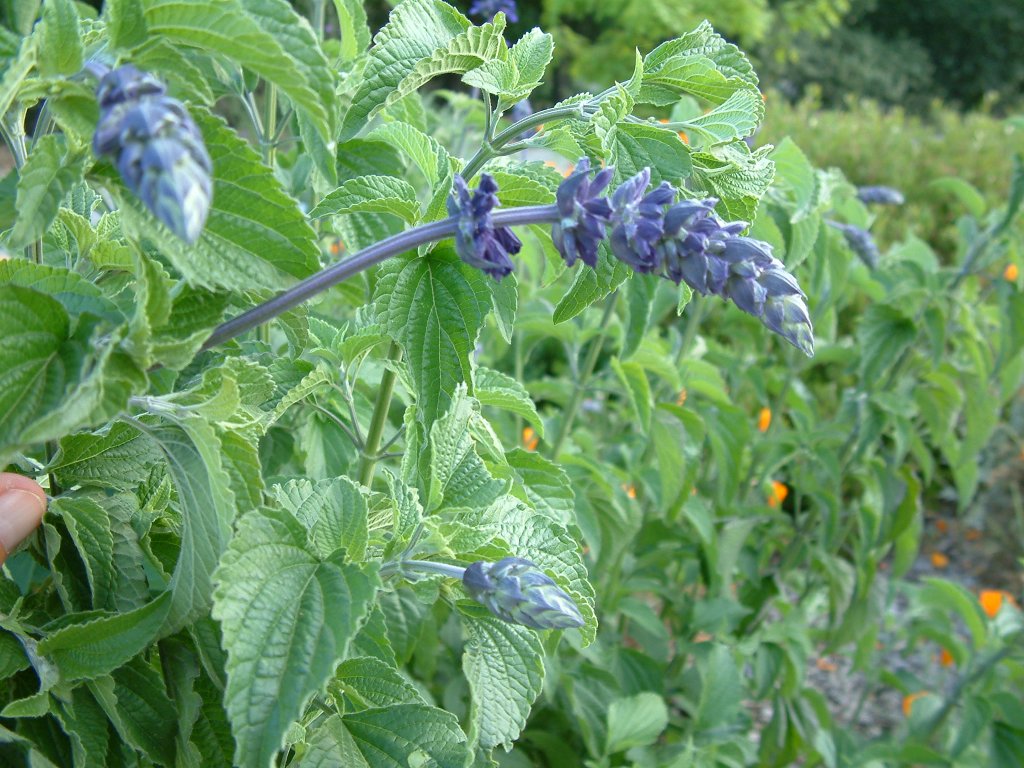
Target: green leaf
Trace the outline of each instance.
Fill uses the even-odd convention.
[[[490,503],[503,489],[502,484],[495,482],[484,466],[475,449],[471,426],[472,418],[479,413],[479,403],[467,396],[465,385],[459,385],[452,399],[450,409],[430,426],[430,440],[429,491],[426,506],[428,512],[442,506],[479,507]]]
[[[879,304],[871,304],[863,314],[857,329],[857,335],[861,352],[861,380],[872,386],[881,384],[881,376],[913,342],[917,335],[917,330],[912,320],[896,307]]]
[[[652,692],[644,692],[635,695],[616,699],[610,703],[607,713],[607,728],[605,754],[609,755],[637,747],[643,747],[652,745],[668,725],[668,709],[662,697]]]
[[[371,212],[391,214],[399,217],[408,224],[414,224],[419,220],[420,209],[415,190],[405,181],[389,176],[374,176],[360,177],[348,180],[320,201],[309,214],[311,218],[359,212]]]
[[[538,436],[543,440],[544,434],[544,426],[534,403],[525,387],[515,379],[501,372],[483,367],[477,367],[473,373],[474,387],[474,395],[481,405],[499,408],[520,416],[533,426]]]
[[[507,462],[519,487],[514,487],[512,493],[530,504],[533,508],[547,517],[563,525],[567,525],[574,521],[574,494],[571,483],[565,469],[537,453],[516,448],[506,454]]]
[[[743,89],[735,92],[724,102],[711,111],[698,117],[685,121],[684,129],[692,138],[694,134],[700,136],[704,144],[709,145],[731,142],[753,134],[763,118],[764,103],[759,93],[752,89]]]
[[[623,180],[636,174],[646,167],[651,170],[651,183],[656,185],[666,181],[678,186],[692,173],[692,165],[688,149],[676,132],[651,125],[622,122],[617,125],[614,134],[614,140],[610,149],[609,163],[614,164],[617,180]]]
[[[528,96],[543,80],[544,74],[553,55],[554,44],[552,36],[535,27],[520,38],[509,50],[510,57],[508,63],[512,68],[516,79],[506,88],[495,92],[503,94],[498,105],[498,111],[502,111]]]
[[[111,46],[116,49],[125,49],[132,48],[141,44],[145,41],[148,34],[141,0],[109,0],[104,5],[104,12]]]
[[[220,119],[196,109],[193,114],[200,128],[213,163],[214,194],[208,219],[199,241],[191,247],[172,234],[132,197],[125,197],[122,217],[124,226],[148,239],[181,273],[192,285],[210,288],[226,288],[241,291],[263,288],[277,291],[292,278],[306,277],[319,268],[319,251],[314,233],[293,198],[287,194],[272,171],[263,164],[256,152]]]
[[[439,768],[463,768],[470,758],[465,735],[459,727],[457,718],[449,712],[422,704],[398,704],[344,715],[332,715],[313,729],[308,740],[306,753],[299,764],[303,768],[333,768],[337,766],[356,768],[407,768],[411,766],[429,766]]]
[[[21,169],[17,189],[16,209],[18,214],[9,237],[9,245],[13,248],[20,248],[42,237],[57,215],[60,204],[73,186],[81,182],[83,178],[85,157],[68,151],[64,137],[56,134],[49,134],[41,136]]]
[[[225,702],[236,740],[235,762],[244,766],[268,766],[281,748],[289,725],[299,718],[310,699],[326,683],[345,656],[350,643],[372,603],[378,582],[376,574],[344,563],[338,551],[324,559],[308,549],[306,529],[289,513],[265,508],[244,515],[217,572],[213,614],[223,627],[223,642],[228,654]]]
[[[35,33],[39,38],[39,50],[38,71],[44,77],[52,77],[75,74],[82,68],[83,48],[79,32],[79,18],[77,9],[73,0],[46,0],[43,9],[42,18]]]
[[[367,18],[363,2],[359,0],[332,0],[339,20],[341,48],[341,57],[343,61],[351,61],[366,51],[370,43],[370,33],[367,23]]]
[[[143,0],[146,24],[151,37],[161,37],[223,55],[251,70],[275,85],[309,117],[325,139],[331,138],[333,121],[330,109],[334,102],[334,77],[307,21],[296,13],[285,0],[223,0],[213,3],[202,0]]]
[[[83,561],[92,597],[92,608],[113,608],[113,596],[117,579],[115,571],[114,550],[111,520],[106,510],[92,498],[58,498],[48,506],[50,513],[58,515],[64,520],[71,538]]]
[[[491,61],[507,62],[509,54],[503,35],[506,17],[500,11],[491,23],[469,27],[433,52],[430,56],[419,61],[386,98],[385,107],[417,90],[432,79],[444,74],[463,74]]]
[[[0,77],[0,115],[6,115],[20,91],[25,80],[35,65],[37,60],[38,39],[33,35],[22,39],[18,53],[13,61],[6,62],[3,73]]]
[[[620,381],[626,390],[631,407],[638,420],[641,431],[646,434],[650,428],[652,408],[650,384],[643,368],[636,363],[623,363],[616,357],[611,359],[611,365]]]
[[[163,677],[139,657],[113,672],[111,681],[107,682],[102,679],[88,686],[114,726],[120,737],[153,760],[164,765],[174,765],[176,752],[175,735],[177,727],[176,711],[166,692]]]
[[[46,294],[60,302],[71,316],[75,316],[86,313],[91,314],[113,323],[119,323],[125,319],[114,302],[107,298],[98,287],[75,272],[59,267],[41,265],[22,259],[7,259],[0,262],[0,285],[5,284],[17,285],[30,288]]]
[[[694,717],[696,726],[702,731],[710,731],[727,725],[741,706],[744,693],[743,683],[733,655],[729,648],[721,644],[716,643],[710,646],[710,651],[699,658],[697,664],[701,679],[701,692],[698,707]]]
[[[544,680],[543,647],[536,632],[530,629],[499,620],[470,604],[462,610],[466,617],[463,622],[468,637],[463,653],[462,666],[470,687],[472,702],[470,720],[472,737],[487,750],[502,745],[508,752],[526,724],[533,703],[542,690]]]
[[[376,288],[374,301],[378,309],[379,322],[386,324],[388,331],[403,347],[410,375],[416,389],[418,415],[427,425],[437,419],[446,409],[459,383],[471,381],[472,374],[469,356],[474,347],[485,316],[491,305],[490,293],[485,284],[486,276],[461,262],[450,246],[442,245],[423,258],[401,257],[384,264]]]
[[[720,199],[722,208],[719,212],[728,219],[753,220],[758,202],[771,183],[774,175],[774,164],[769,157],[772,148],[768,144],[752,152],[743,141],[738,141],[709,148],[708,152],[696,152],[691,155],[694,165],[693,179],[697,185]]]
[[[424,703],[422,697],[414,685],[409,682],[397,669],[375,658],[364,657],[347,660],[339,666],[331,686],[340,690],[354,702],[359,709],[364,709],[414,703]]]
[[[471,24],[457,9],[441,0],[404,0],[390,12],[387,23],[377,34],[360,82],[343,121],[340,137],[342,141],[353,138],[376,111],[383,107],[385,101],[420,61],[430,56],[468,28]]]
[[[630,275],[630,268],[613,256],[606,243],[602,243],[599,249],[598,265],[596,269],[580,267],[569,290],[563,295],[555,309],[552,319],[555,324],[561,323],[573,318],[595,303],[611,293]]]
[[[96,699],[86,687],[81,686],[74,689],[69,696],[70,701],[61,701],[57,706],[55,714],[71,743],[73,763],[76,768],[94,765],[106,765],[110,738],[108,718]]]
[[[339,549],[345,548],[348,560],[358,562],[364,559],[368,541],[367,508],[365,499],[358,485],[344,476],[314,483],[307,480],[293,480],[284,485],[274,487],[274,493],[282,507],[292,513],[309,530],[309,541],[312,551],[322,558],[327,558]]]
[[[176,291],[168,317],[165,322],[154,328],[151,340],[151,351],[153,359],[160,362],[165,367],[176,370],[184,368],[193,358],[212,331],[222,320],[228,301],[228,294],[215,294],[205,290],[193,288],[185,284]]]

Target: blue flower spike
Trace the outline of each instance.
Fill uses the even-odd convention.
[[[449,215],[457,219],[456,249],[461,259],[468,264],[484,271],[498,281],[513,271],[514,266],[509,256],[518,253],[523,244],[509,227],[495,227],[491,220],[491,212],[498,204],[497,192],[498,186],[493,177],[486,173],[481,175],[481,181],[476,191],[471,193],[465,181],[459,174],[454,177],[454,187],[447,204]]]
[[[605,227],[611,221],[612,207],[607,197],[601,195],[611,181],[613,173],[612,168],[605,168],[590,178],[590,160],[584,157],[576,164],[575,171],[559,186],[556,196],[556,204],[560,217],[552,227],[552,240],[568,266],[573,266],[579,260],[593,268],[597,267],[598,246],[606,235]]]
[[[493,614],[504,621],[538,629],[565,629],[582,627],[585,623],[581,613],[571,598],[532,561],[509,556],[495,563],[476,562],[467,567],[463,576],[463,585],[472,598],[486,607]]]
[[[128,64],[108,72],[98,84],[97,93],[100,109],[100,119],[93,138],[93,153],[112,157],[128,189],[140,199],[146,207],[178,237],[190,244],[198,240],[206,221],[212,199],[212,164],[198,129],[182,103],[166,95],[166,88],[157,78]]]

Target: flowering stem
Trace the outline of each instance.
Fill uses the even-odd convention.
[[[314,296],[355,275],[394,256],[428,243],[443,240],[453,235],[456,227],[455,219],[450,218],[426,224],[384,239],[360,251],[351,258],[320,271],[267,301],[223,323],[215,329],[201,349],[206,350],[237,336],[303,303]],[[511,226],[541,223],[551,223],[558,220],[559,215],[556,205],[541,205],[495,210],[491,217],[494,226]]]
[[[608,299],[600,323],[597,336],[593,342],[577,381],[570,400],[566,408],[564,416],[551,450],[551,458],[556,460],[568,435],[576,413],[582,401],[587,384],[594,370],[598,358],[602,349],[606,330],[615,309],[617,297],[617,292],[613,292]]]
[[[492,138],[486,136],[484,143],[477,152],[467,163],[460,173],[467,182],[492,158],[501,154],[501,149],[507,144],[525,131],[551,121],[574,118],[584,118],[587,114],[588,103],[580,103],[554,107],[536,112],[513,124]]]
[[[380,446],[394,390],[396,374],[393,365],[386,368],[382,376],[378,390],[370,426],[362,452],[359,474],[361,484],[368,488],[372,485],[376,465],[379,459]],[[389,348],[387,358],[394,364],[398,363],[402,356],[402,349],[396,342],[392,341]]]
[[[380,575],[384,577],[402,572],[438,574],[461,580],[465,572],[465,568],[437,562],[414,560],[400,560],[385,563],[380,570]]]

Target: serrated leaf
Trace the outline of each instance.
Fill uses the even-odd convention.
[[[141,0],[108,0],[104,5],[104,10],[111,46],[116,49],[125,49],[134,47],[144,42],[148,33],[146,26]]]
[[[496,407],[519,415],[531,424],[540,438],[544,438],[544,425],[526,388],[515,379],[501,372],[483,367],[477,367],[474,372],[474,395],[481,405]]]
[[[303,768],[331,768],[342,765],[353,768],[406,768],[410,766],[428,766],[439,768],[464,768],[470,757],[465,735],[459,727],[457,718],[449,712],[422,704],[400,704],[343,715],[331,715],[312,731],[307,742],[307,751],[299,765]]]
[[[432,137],[405,123],[393,122],[382,125],[367,135],[367,139],[385,142],[398,149],[415,163],[432,189],[451,178],[451,158],[447,150]],[[445,194],[450,188],[450,182],[445,187]]]
[[[509,49],[510,63],[514,65],[517,78],[506,99],[499,103],[499,111],[503,111],[503,107],[512,105],[517,101],[527,97],[543,80],[544,74],[553,55],[554,45],[552,36],[535,27],[525,34]]]
[[[83,48],[79,32],[79,18],[77,9],[73,0],[46,0],[43,7],[42,18],[34,34],[39,35],[39,51],[38,70],[43,77],[52,77],[75,74],[82,68]]]
[[[18,214],[9,237],[9,245],[13,248],[23,247],[42,237],[56,217],[61,202],[74,186],[83,180],[85,156],[69,152],[64,137],[56,134],[49,134],[40,137],[21,169],[17,189],[16,209]]]
[[[639,364],[629,362],[623,363],[615,356],[611,361],[612,368],[626,390],[629,402],[638,421],[642,433],[646,434],[650,428],[652,408],[650,385],[644,370]]]
[[[345,548],[349,561],[360,562],[364,558],[368,541],[367,514],[366,501],[359,487],[345,476],[313,483],[307,480],[293,480],[283,485],[273,487],[274,494],[283,508],[289,511],[308,529],[311,548],[320,558],[327,558],[340,548]]]
[[[285,0],[220,0],[213,4],[205,0],[143,0],[146,24],[151,37],[163,37],[225,56],[253,71],[274,84],[308,115],[324,139],[331,138],[333,120],[329,108],[334,102],[334,77],[307,21],[296,13]]]
[[[234,512],[233,498],[221,465],[219,444],[211,426],[192,417],[178,425],[144,428],[164,454],[175,485],[182,516],[180,553],[167,590],[147,605],[135,610],[110,616],[90,617],[79,623],[64,626],[40,642],[39,650],[57,664],[64,680],[95,677],[108,673],[136,655],[158,638],[175,632],[210,609],[212,588],[211,575],[227,541]]]
[[[416,388],[418,415],[426,423],[431,423],[446,410],[456,387],[461,383],[471,381],[470,356],[492,300],[483,274],[461,263],[450,246],[442,245],[423,258],[399,257],[382,266],[374,297],[381,323],[385,323],[390,335],[402,345],[411,378]]]
[[[162,676],[139,657],[114,671],[111,683],[100,682],[88,686],[113,724],[120,737],[154,761],[166,765],[174,765],[176,752],[175,737],[177,721],[175,708],[167,695]]]
[[[563,525],[568,525],[574,521],[574,493],[568,476],[562,467],[537,453],[516,448],[506,454],[506,460],[522,490],[513,487],[513,493],[518,496],[522,495],[527,502],[547,517]]]
[[[553,322],[557,324],[567,321],[578,315],[595,303],[611,293],[628,277],[631,271],[628,266],[613,256],[606,243],[602,242],[599,248],[598,266],[595,270],[581,266],[578,270],[571,287],[563,296],[556,307],[552,317]]]
[[[338,668],[331,686],[340,690],[354,702],[358,708],[363,709],[413,703],[425,703],[416,688],[393,667],[376,658],[362,657],[345,661]]]
[[[100,317],[113,323],[119,323],[125,318],[114,303],[102,293],[100,289],[77,273],[63,268],[38,264],[22,259],[7,259],[0,262],[0,284],[17,285],[30,288],[46,294],[60,302],[71,316],[87,313]]]
[[[346,654],[349,644],[370,607],[379,581],[375,573],[343,562],[338,553],[322,559],[308,549],[306,529],[287,511],[262,509],[244,515],[217,572],[213,614],[223,627],[223,641],[228,653],[225,702],[236,740],[235,763],[245,766],[268,767],[281,747],[289,724],[298,719],[309,700],[326,683]]]
[[[763,117],[764,103],[758,91],[751,89],[741,89],[732,94],[727,100],[709,112],[684,122],[684,129],[689,135],[697,134],[703,139],[702,143],[709,145],[731,142],[753,134]]]
[[[153,329],[150,340],[152,357],[165,367],[176,370],[183,368],[190,362],[213,330],[222,320],[228,301],[228,294],[210,292],[184,285],[175,294],[167,320]]]
[[[471,691],[472,705],[470,717],[471,735],[481,746],[488,750],[500,745],[509,751],[525,725],[533,704],[543,688],[544,676],[543,647],[536,632],[528,628],[508,623],[475,609],[475,604],[460,606],[465,616],[463,622],[468,638],[463,652],[462,665]]]
[[[390,12],[387,23],[376,35],[360,82],[342,124],[340,140],[346,140],[355,136],[373,114],[382,107],[389,96],[421,60],[430,56],[468,28],[471,24],[458,10],[441,0],[404,0]]]
[[[676,133],[651,125],[624,122],[618,124],[610,148],[609,163],[615,165],[616,178],[621,181],[631,177],[646,167],[651,170],[651,184],[656,185],[666,180],[678,187],[692,173],[692,166],[688,148]]]
[[[864,313],[858,326],[857,335],[861,351],[861,379],[866,382],[881,383],[883,374],[913,342],[917,335],[917,329],[913,321],[897,308],[889,305],[871,304]]]
[[[367,23],[367,18],[363,3],[359,0],[332,0],[339,20],[341,47],[341,57],[343,61],[350,61],[365,52],[370,43],[370,33]]]
[[[59,498],[50,504],[49,511],[63,519],[73,542],[84,564],[92,599],[92,607],[98,609],[113,608],[116,577],[114,559],[114,544],[111,521],[107,511],[92,498]]]
[[[389,176],[373,176],[360,177],[348,180],[321,200],[309,214],[311,218],[320,218],[325,216],[361,212],[372,212],[390,214],[399,217],[409,224],[414,224],[419,220],[420,209],[415,190],[405,181]]]
[[[503,36],[505,25],[505,15],[499,11],[492,22],[477,26],[471,26],[434,51],[430,56],[420,60],[385,99],[385,107],[414,92],[435,77],[445,74],[462,74],[481,66],[489,61],[508,61],[508,49]]]
[[[609,704],[607,715],[607,729],[605,754],[609,755],[637,747],[642,747],[652,745],[668,725],[668,709],[662,697],[652,692],[643,692],[633,696],[616,699]]]
[[[200,128],[213,163],[214,192],[209,216],[200,239],[191,247],[173,235],[132,197],[125,197],[121,216],[124,225],[149,240],[181,273],[192,285],[210,288],[226,288],[241,291],[263,288],[277,290],[291,278],[306,277],[319,268],[319,251],[314,233],[294,199],[287,194],[273,172],[263,164],[255,151],[219,118],[195,109],[193,115]]]

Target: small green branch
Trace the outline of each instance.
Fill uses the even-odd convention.
[[[593,372],[602,349],[606,331],[615,309],[617,298],[617,292],[613,292],[608,298],[600,323],[597,335],[593,342],[577,381],[564,415],[563,420],[551,449],[551,458],[556,460],[569,433],[576,414],[582,402],[590,378]]]
[[[359,470],[360,483],[369,488],[373,480],[376,464],[380,459],[381,443],[393,395],[396,378],[394,367],[402,359],[402,349],[396,342],[392,342],[389,348],[387,358],[393,364],[384,370],[378,390],[371,422],[362,454]]]
[[[275,161],[277,133],[277,87],[272,83],[267,82],[266,87],[266,92],[265,96],[262,144],[264,159],[267,166],[273,168]]]

